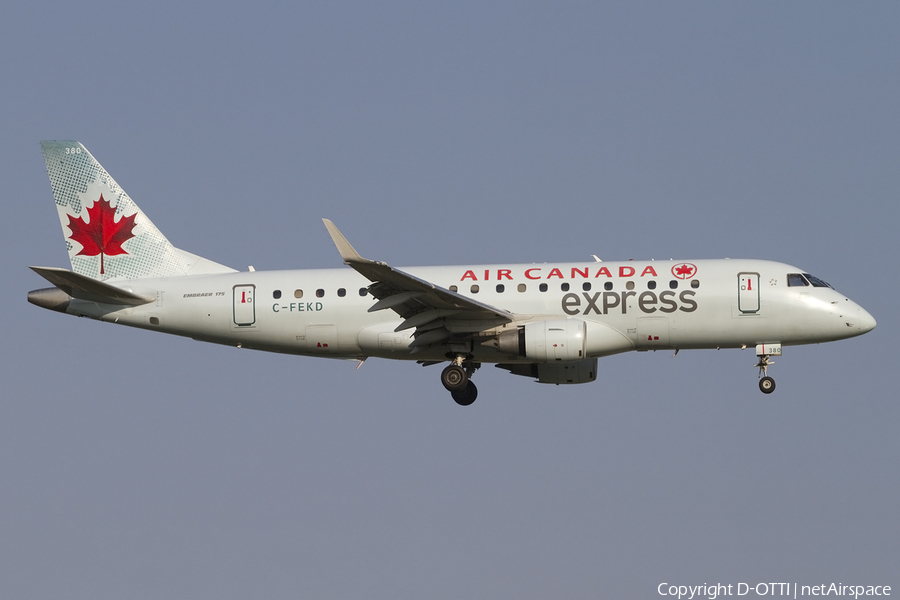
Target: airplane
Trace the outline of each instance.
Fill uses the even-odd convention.
[[[398,268],[362,257],[329,219],[322,220],[346,268],[242,272],[174,247],[81,143],[74,141],[45,141],[41,144],[72,268],[30,267],[54,286],[28,292],[29,303],[63,313],[237,347],[281,353],[363,361],[371,357],[415,361],[424,366],[446,363],[440,381],[458,405],[471,405],[478,395],[471,375],[485,363],[548,384],[582,384],[597,379],[597,358],[632,351],[738,348],[756,348],[759,389],[768,395],[776,386],[767,369],[785,346],[823,343],[857,336],[873,330],[877,322],[867,311],[821,279],[791,265],[766,260],[724,259],[606,262],[599,260],[571,263],[463,265]]]

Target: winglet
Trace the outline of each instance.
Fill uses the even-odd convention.
[[[363,258],[353,247],[345,237],[331,221],[323,218],[323,221],[345,264],[350,264],[354,262],[374,262]]]

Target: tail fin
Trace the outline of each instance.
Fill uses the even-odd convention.
[[[235,270],[175,248],[110,176],[81,143],[74,141],[42,141],[41,145],[73,271],[78,274],[98,280],[125,279],[193,274],[231,272]]]

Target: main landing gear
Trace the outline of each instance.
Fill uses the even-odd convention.
[[[774,379],[767,375],[767,368],[774,362],[770,360],[770,355],[763,354],[759,356],[759,362],[755,366],[759,368],[759,377],[760,375],[759,385],[760,391],[766,394],[772,393],[775,389],[776,385]]]
[[[462,406],[467,406],[472,404],[477,398],[477,387],[469,378],[481,364],[466,361],[464,356],[458,354],[450,364],[441,372],[441,382],[446,389],[451,392],[452,397],[456,403]]]

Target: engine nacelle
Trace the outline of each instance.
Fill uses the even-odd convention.
[[[570,319],[564,320],[544,321],[528,323],[524,326],[525,344],[525,356],[536,361],[576,361],[584,358],[585,332],[585,321]]]
[[[634,347],[631,341],[619,332],[601,323],[570,318],[530,322],[504,333],[484,345],[493,345],[501,352],[509,355],[523,357],[538,363],[569,361],[579,361],[589,358],[609,355],[632,350]]]

